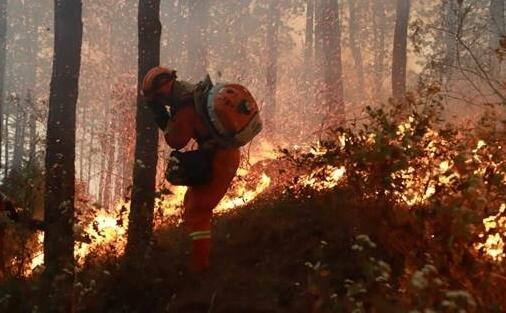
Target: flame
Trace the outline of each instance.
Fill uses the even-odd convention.
[[[76,240],[74,254],[78,266],[82,266],[90,254],[101,256],[112,255],[121,256],[124,252],[127,240],[128,218],[131,202],[119,201],[112,210],[100,209],[88,220],[77,224],[74,230],[76,237],[81,239]],[[248,188],[243,180],[237,180],[236,184],[224,198],[213,212],[217,213],[223,213],[248,204],[267,189],[271,183],[271,179],[267,174],[262,173],[258,182],[253,188]],[[167,225],[167,221],[180,216],[185,193],[187,188],[180,186],[171,187],[171,194],[161,196],[155,200],[155,209],[158,213],[154,219],[154,226],[155,230]],[[30,266],[25,273],[27,277],[33,274],[36,269],[43,266],[44,260],[43,248],[44,234],[40,231],[37,236],[37,249],[32,254]],[[278,154],[267,152],[255,158],[258,160],[264,160]],[[238,170],[238,176],[245,178],[250,174],[249,170],[242,168]],[[181,223],[180,217],[175,223]]]
[[[266,190],[271,184],[271,178],[264,173],[262,173],[260,180],[254,189],[248,189],[244,186],[240,186],[239,190],[235,194],[237,195],[232,197],[227,196],[223,199],[214,211],[214,212],[219,213],[223,213],[228,211],[245,205],[249,203],[253,200],[260,194]]]
[[[476,249],[485,251],[485,253],[495,261],[502,261],[506,256],[504,249],[505,247],[505,243],[502,236],[506,236],[506,216],[504,216],[506,209],[506,203],[502,203],[500,207],[499,211],[496,215],[492,215],[482,220],[485,228],[486,234],[480,234],[480,238],[486,237],[485,242],[476,244]],[[490,233],[490,231],[495,231],[495,233]]]
[[[338,167],[332,166],[325,166],[314,171],[308,175],[303,176],[300,182],[303,187],[309,187],[315,190],[321,191],[329,189],[336,187],[344,176],[346,172],[345,166]]]
[[[448,143],[434,130],[429,130],[422,139],[425,144],[422,156],[411,159],[408,166],[391,174],[393,194],[399,201],[409,207],[429,201],[435,194],[438,186],[450,186],[461,176],[453,161],[453,156]],[[75,248],[75,256],[78,265],[82,265],[89,254],[104,256],[112,254],[119,256],[123,254],[126,242],[130,202],[119,201],[112,210],[100,209],[80,225],[76,231],[89,240],[77,240]],[[249,204],[272,186],[272,179],[265,173],[250,173],[252,167],[239,169],[233,186],[213,212],[221,214]],[[493,259],[499,261],[505,259],[503,236],[506,236],[506,204],[502,204],[498,213],[482,220],[486,231],[481,237],[485,241],[476,245],[476,249],[481,249]],[[347,170],[344,165],[325,165],[299,177],[296,187],[308,188],[318,191],[329,190],[345,182]],[[159,229],[171,223],[181,223],[181,213],[186,187],[171,187],[171,195],[161,195],[155,202],[155,210],[154,229]],[[487,166],[499,166],[491,161],[491,157],[484,154],[488,146],[484,140],[479,140],[465,162],[475,162],[480,165],[474,174],[484,175]],[[264,141],[259,144],[259,151],[255,151],[249,161],[253,164],[262,160],[278,158],[278,154],[271,143]],[[38,267],[43,265],[43,233],[39,233],[37,237],[38,249],[34,252],[28,275]],[[401,141],[403,137],[414,132],[413,118],[409,117],[407,121],[397,126],[397,140]],[[314,156],[324,156],[329,152],[327,147],[318,144],[306,148]],[[376,143],[375,133],[364,134],[365,145],[372,146]],[[348,138],[344,134],[338,136],[339,149],[345,149]]]

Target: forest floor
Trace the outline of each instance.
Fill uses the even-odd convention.
[[[352,279],[361,272],[356,253],[351,248],[355,237],[360,234],[367,234],[382,247],[389,247],[377,252],[395,268],[401,262],[403,253],[392,248],[401,237],[407,249],[412,245],[408,239],[414,236],[405,225],[394,228],[379,216],[383,210],[375,208],[376,203],[355,203],[350,190],[340,189],[298,200],[286,194],[274,200],[267,197],[231,213],[215,218],[213,238],[212,269],[198,277],[193,277],[187,273],[185,263],[188,257],[188,241],[180,228],[169,228],[158,233],[143,277],[132,273],[130,283],[126,282],[124,275],[108,275],[117,268],[115,262],[82,273],[89,280],[94,276],[97,288],[82,298],[78,312],[217,312],[221,313],[298,312],[324,312],[334,293],[345,294],[343,280]]]

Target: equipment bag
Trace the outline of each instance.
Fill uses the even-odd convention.
[[[188,152],[173,151],[170,156],[167,166],[166,173],[166,178],[172,185],[179,186],[195,186],[208,184],[211,180],[213,170],[212,165],[215,153],[213,149],[197,149],[199,150],[187,151]]]

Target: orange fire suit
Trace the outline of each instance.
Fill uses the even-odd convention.
[[[184,198],[184,210],[183,219],[192,240],[192,249],[189,267],[192,271],[197,272],[201,271],[209,266],[209,259],[211,235],[211,222],[212,212],[226,193],[237,171],[240,161],[240,149],[228,149],[216,147],[212,167],[212,179],[207,185],[189,186]],[[187,98],[185,102],[171,117],[164,132],[165,141],[171,147],[178,150],[184,148],[192,138],[201,143],[210,136],[210,131],[198,114],[193,104],[193,98]]]

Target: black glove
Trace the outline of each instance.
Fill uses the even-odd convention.
[[[147,103],[149,107],[153,113],[155,118],[155,121],[159,128],[164,132],[167,127],[167,125],[170,119],[170,115],[165,106],[161,101],[157,100],[152,100]]]

